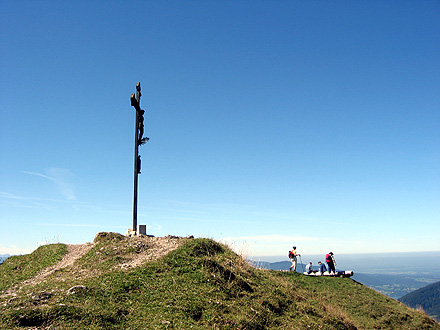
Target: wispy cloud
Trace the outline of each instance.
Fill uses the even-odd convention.
[[[98,228],[102,230],[108,231],[110,229],[116,230],[120,231],[121,228],[124,232],[128,229],[127,225],[122,226],[112,225],[87,224],[81,223],[49,223],[45,222],[47,223],[40,223],[37,225],[44,227],[66,227],[89,228]],[[148,233],[155,233],[159,232],[162,228],[162,226],[158,224],[154,224],[152,225],[147,225],[146,228]]]
[[[318,241],[322,241],[322,238],[298,235],[266,234],[268,235],[254,235],[244,236],[224,237],[219,240],[227,244],[239,254],[247,256],[261,256],[278,255],[276,256],[284,255],[289,248],[291,248],[292,244],[296,244],[310,251],[313,246],[316,246]]]
[[[4,192],[0,192],[0,206],[6,207],[11,206],[17,207],[15,206],[21,206],[22,202],[22,198],[19,197],[10,193]]]
[[[49,208],[48,206],[37,201],[41,201],[44,199],[33,198],[29,198],[17,196],[10,193],[4,192],[0,192],[0,206],[8,207],[31,208]]]
[[[265,235],[255,235],[245,236],[225,237],[218,239],[227,244],[240,254],[245,251],[247,256],[277,256],[286,257],[288,251],[294,244],[298,247],[303,257],[313,255],[322,255],[331,251],[338,254],[357,253],[363,253],[366,251],[371,251],[371,241],[347,238],[334,240],[336,239],[329,237],[317,237],[298,235],[269,234]],[[381,245],[382,251],[386,251],[385,247]]]
[[[317,241],[320,239],[315,237],[299,236],[294,236],[274,234],[267,235],[261,235],[247,236],[225,237],[222,239],[229,241],[253,241],[263,243],[289,243],[293,241],[296,242],[313,241]]]
[[[12,246],[0,246],[0,254],[19,255],[32,253],[33,249],[30,249],[20,248],[14,245]]]
[[[69,200],[76,200],[76,196],[73,189],[73,185],[70,182],[74,176],[71,171],[67,169],[59,168],[49,168],[45,170],[46,174],[39,173],[35,172],[23,171],[21,172],[30,175],[41,177],[54,183],[61,195],[65,196]]]
[[[38,225],[42,226],[55,227],[80,227],[95,228],[99,228],[106,229],[110,228],[127,229],[127,226],[111,226],[105,225],[91,224],[71,223],[65,223],[67,224],[59,223],[41,223]]]
[[[21,200],[22,198],[18,196],[14,195],[10,193],[0,191],[0,198],[16,200]]]

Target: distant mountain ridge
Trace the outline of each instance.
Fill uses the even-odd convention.
[[[0,264],[4,262],[6,259],[10,257],[10,255],[8,254],[4,254],[0,255]]]
[[[408,306],[416,309],[422,307],[425,312],[430,316],[440,322],[440,281],[426,286],[419,289],[404,296],[399,299],[398,300]]]

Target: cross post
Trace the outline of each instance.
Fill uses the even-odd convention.
[[[132,230],[137,233],[137,206],[138,180],[138,176],[141,172],[141,161],[139,153],[139,145],[145,144],[149,139],[148,137],[143,138],[144,128],[144,115],[145,111],[140,108],[140,104],[141,92],[140,82],[137,82],[136,87],[136,94],[131,94],[131,105],[135,108],[136,112],[135,137],[135,142],[134,165],[134,186],[133,209],[133,225]]]

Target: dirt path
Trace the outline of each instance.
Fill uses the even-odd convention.
[[[112,247],[120,250],[124,255],[123,262],[113,268],[125,271],[140,266],[150,261],[155,260],[178,248],[183,243],[185,238],[193,238],[192,236],[184,238],[170,235],[162,237],[125,237],[117,239]],[[14,299],[21,290],[27,287],[31,287],[44,281],[54,273],[63,269],[71,267],[71,274],[76,280],[100,275],[99,269],[84,269],[72,267],[75,262],[91,250],[97,243],[85,243],[87,244],[67,245],[67,252],[59,262],[52,266],[45,268],[35,276],[24,281],[17,286],[12,287],[1,294],[0,298],[11,297]]]
[[[82,257],[85,254],[92,248],[94,244],[80,244],[76,245],[68,244],[67,247],[67,252],[65,256],[58,263],[54,265],[44,269],[38,274],[34,277],[24,281],[22,283],[23,286],[28,285],[34,285],[43,281],[49,276],[55,272],[67,267],[73,265],[75,261]]]
[[[92,277],[96,277],[100,275],[102,271],[98,264],[85,267],[74,263],[103,241],[106,243],[95,251],[97,263],[104,262],[107,258],[107,254],[119,257],[120,263],[113,267],[113,271],[129,271],[135,268],[162,257],[182,245],[186,239],[192,239],[193,236],[184,237],[167,235],[163,237],[143,236],[128,237],[115,233],[107,233],[103,232],[96,235],[93,243],[79,244],[75,245],[67,244],[67,252],[60,261],[53,265],[42,270],[33,277],[14,285],[4,291],[0,292],[0,302],[2,306],[7,306],[13,303],[24,292],[28,294],[33,304],[37,305],[42,304],[53,295],[54,290],[47,289],[46,291],[32,291],[34,286],[49,280],[46,287],[57,287],[56,283],[68,281],[76,285],[70,288],[67,292],[68,294],[77,287],[82,287],[83,280]],[[100,258],[101,253],[104,258]]]
[[[125,248],[130,247],[136,250],[138,252],[125,255],[126,260],[122,263],[115,267],[122,270],[126,270],[140,266],[149,261],[157,259],[165,255],[169,252],[179,247],[183,243],[182,237],[170,236],[163,237],[138,237],[124,238]],[[87,243],[88,244],[67,245],[68,252],[58,263],[43,270],[34,277],[22,282],[22,286],[31,286],[39,283],[43,281],[48,277],[55,272],[73,265],[75,262],[92,249],[95,244]],[[76,276],[83,277],[96,276],[98,272],[87,270],[77,270]]]

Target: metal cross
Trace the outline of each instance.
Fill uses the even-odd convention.
[[[137,203],[138,181],[138,174],[141,174],[141,158],[139,154],[139,146],[144,144],[150,139],[147,137],[143,138],[144,128],[144,115],[145,111],[140,108],[140,104],[141,92],[140,82],[137,82],[136,87],[136,95],[131,93],[131,104],[136,110],[135,138],[134,178],[134,187],[133,210],[133,226],[132,230],[136,232],[137,230]]]

